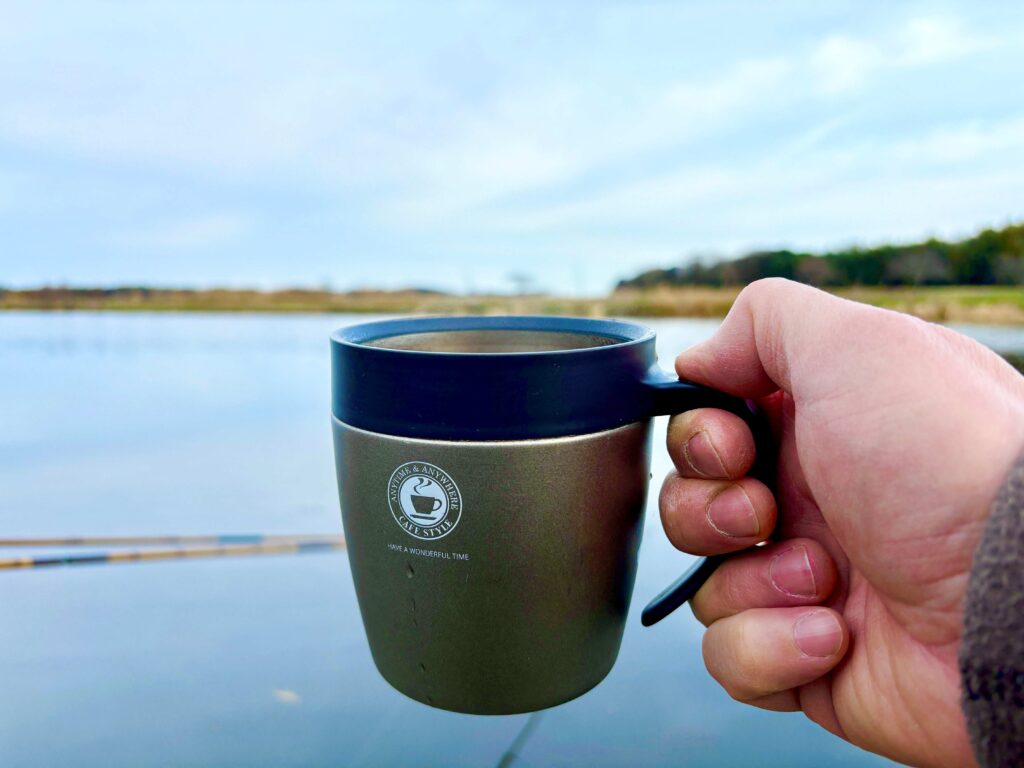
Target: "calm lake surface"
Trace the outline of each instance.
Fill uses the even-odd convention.
[[[668,544],[659,524],[654,493],[649,506],[634,603],[618,663],[606,681],[582,698],[542,714],[513,759],[508,751],[528,717],[472,717],[432,710],[393,691],[376,673],[366,646],[344,552],[0,572],[0,766],[31,766],[489,766],[501,763],[523,766],[874,766],[890,764],[832,739],[800,715],[765,713],[733,703],[705,673],[700,654],[701,627],[684,609],[652,629],[641,628],[638,609],[690,562]],[[328,332],[369,317],[296,316],[0,313],[0,536],[40,536],[238,533],[340,533],[330,438]],[[656,320],[661,360],[711,334],[718,321]],[[963,328],[999,350],[1024,351],[1024,329]],[[656,430],[653,473],[656,483],[669,469],[662,422]]]

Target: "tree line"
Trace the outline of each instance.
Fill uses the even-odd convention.
[[[879,286],[962,285],[1024,285],[1024,223],[999,229],[986,229],[974,236],[960,241],[948,242],[933,238],[918,243],[837,250],[821,254],[803,253],[790,250],[757,251],[735,259],[710,262],[698,261],[688,265],[664,269],[653,269],[619,283],[619,288],[648,288],[661,285],[701,285],[716,286],[743,285],[763,277],[783,277],[822,287],[835,287],[855,285]]]

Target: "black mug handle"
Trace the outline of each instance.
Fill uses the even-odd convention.
[[[751,430],[755,445],[755,460],[749,474],[772,488],[774,479],[775,459],[775,445],[767,419],[764,414],[753,402],[701,385],[681,380],[656,366],[643,382],[652,395],[654,415],[672,415],[699,408],[714,408],[727,411],[741,417]],[[730,555],[726,554],[703,558],[649,602],[640,615],[643,626],[651,626],[667,616],[693,597],[714,571]]]

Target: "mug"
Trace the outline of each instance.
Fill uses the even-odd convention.
[[[754,431],[759,474],[766,475],[767,431],[758,410],[742,399],[675,378],[656,365],[654,332],[641,324],[601,319],[490,316],[409,318],[344,327],[331,336],[333,433],[340,502],[352,576],[369,647],[380,674],[397,690],[428,705],[468,714],[512,714],[542,709],[573,699],[599,683],[612,668],[620,645],[635,578],[649,476],[651,417],[703,407],[723,408],[743,417]],[[644,611],[644,624],[654,623],[690,597],[719,561],[709,557],[664,592]]]

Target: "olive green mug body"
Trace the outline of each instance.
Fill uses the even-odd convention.
[[[332,423],[344,529],[354,584],[373,660],[383,677],[400,692],[429,705],[465,713],[509,714],[546,708],[574,698],[598,684],[612,668],[619,649],[634,581],[649,472],[649,420],[591,434],[518,441],[443,441],[391,436],[354,428],[334,418]]]

